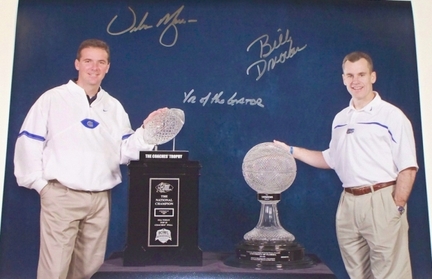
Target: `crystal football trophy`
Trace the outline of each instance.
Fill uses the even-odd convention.
[[[143,140],[147,143],[155,146],[154,150],[146,151],[140,151],[139,160],[131,161],[128,166],[129,174],[129,200],[127,242],[123,255],[123,266],[131,266],[162,265],[198,266],[202,265],[202,252],[198,245],[198,201],[199,171],[201,167],[198,161],[189,160],[187,150],[175,150],[175,138],[182,128],[185,121],[185,116],[182,110],[174,108],[161,110],[146,122],[143,133]],[[158,145],[166,143],[173,139],[173,150],[158,150]]]
[[[300,244],[295,241],[294,235],[284,229],[280,224],[278,215],[277,204],[280,201],[281,193],[290,187],[295,178],[297,170],[295,160],[292,155],[279,146],[271,142],[265,142],[255,146],[247,152],[244,158],[242,168],[244,178],[248,185],[258,193],[257,197],[261,205],[260,217],[258,223],[255,228],[245,234],[243,240],[236,247],[236,256],[229,259],[224,263],[231,266],[258,269],[289,269],[310,267],[314,264],[312,260],[305,255],[304,249]]]
[[[168,142],[173,139],[173,150],[175,150],[175,136],[179,133],[182,128],[185,121],[185,116],[184,112],[180,109],[176,108],[171,108],[163,111],[152,118],[146,125],[144,132],[144,139],[146,143],[155,145],[155,150],[157,150],[157,146]]]

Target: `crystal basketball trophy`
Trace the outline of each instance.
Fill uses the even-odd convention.
[[[289,269],[309,267],[313,265],[313,261],[305,255],[304,249],[300,244],[295,241],[294,235],[284,229],[280,224],[278,215],[277,204],[280,201],[281,193],[290,187],[295,178],[297,170],[295,160],[288,152],[272,142],[265,142],[255,146],[247,152],[244,158],[242,168],[244,178],[249,186],[257,192],[261,208],[259,220],[255,228],[245,234],[243,240],[236,247],[236,256],[229,259],[224,263],[231,266],[258,269]]]
[[[179,133],[182,128],[185,121],[185,117],[184,112],[180,109],[175,108],[171,108],[163,111],[152,118],[146,125],[144,132],[144,139],[146,143],[155,145],[156,151],[158,145],[163,144],[173,139],[175,140],[175,136]],[[173,151],[175,148],[175,141],[173,141]]]

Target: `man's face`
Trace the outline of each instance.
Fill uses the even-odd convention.
[[[376,73],[371,71],[368,64],[367,60],[363,58],[355,62],[346,61],[344,65],[343,72],[343,82],[349,92],[354,100],[354,103],[359,102],[366,104],[374,98],[373,89],[373,85],[376,80]]]
[[[100,48],[89,47],[81,50],[81,55],[80,60],[75,59],[75,67],[78,72],[78,79],[77,83],[85,88],[88,86],[100,86],[101,83],[106,73],[108,72],[110,65],[108,61],[108,53],[104,50]]]

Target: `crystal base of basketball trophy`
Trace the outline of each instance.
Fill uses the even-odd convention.
[[[289,188],[294,180],[296,173],[296,166],[294,158],[284,150],[275,144],[269,142],[259,144],[252,148],[246,155],[243,162],[243,174],[246,181],[258,194],[258,199],[261,204],[260,216],[258,223],[255,228],[244,235],[244,239],[236,245],[235,256],[229,257],[224,263],[230,266],[243,268],[266,269],[293,269],[310,267],[314,265],[314,261],[306,255],[304,247],[296,241],[294,235],[284,229],[279,222],[277,204],[280,200],[281,192]]]

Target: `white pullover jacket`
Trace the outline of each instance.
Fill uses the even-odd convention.
[[[94,191],[101,191],[113,188],[121,182],[120,164],[126,164],[131,160],[138,160],[140,151],[153,149],[153,145],[146,144],[143,139],[143,128],[138,128],[135,133],[131,128],[129,118],[120,102],[111,96],[101,88],[96,99],[90,105],[84,90],[72,81],[52,89],[42,94],[29,111],[25,119],[16,142],[14,159],[15,173],[18,185],[33,189],[39,192],[47,184],[49,180],[56,179],[64,185],[75,190]]]

